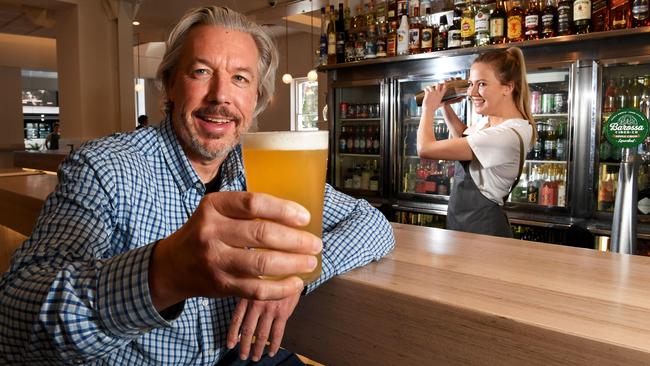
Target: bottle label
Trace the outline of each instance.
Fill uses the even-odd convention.
[[[554,15],[552,14],[546,14],[542,16],[542,25],[545,32],[553,29],[554,21]]]
[[[478,32],[483,32],[488,33],[490,28],[489,20],[489,16],[488,16],[484,13],[480,11],[476,14],[475,19],[475,30],[478,34]]]
[[[522,34],[522,20],[521,16],[512,16],[508,18],[508,24],[507,37],[512,40],[517,40],[521,38]]]
[[[650,212],[650,198],[646,197],[644,197],[644,198],[638,201],[638,208],[641,213],[645,215],[649,214]]]
[[[328,55],[332,55],[336,54],[336,36],[334,33],[330,33],[328,36]]]
[[[575,0],[573,7],[573,11],[574,21],[587,20],[591,19],[591,0]]]
[[[462,18],[461,25],[461,38],[469,38],[473,37],[475,32],[475,28],[474,19],[472,18]]]
[[[558,32],[565,33],[569,31],[571,22],[572,22],[571,15],[571,10],[570,6],[566,5],[562,5],[558,7]]]
[[[415,51],[417,52],[420,48],[420,29],[418,28],[411,28],[413,29],[409,29],[409,48],[411,51]]]
[[[502,18],[497,18],[493,19],[490,19],[490,36],[491,38],[500,37],[504,37],[504,19]]]
[[[525,18],[525,26],[526,30],[525,34],[528,35],[534,35],[538,34],[539,19],[539,15],[527,15]]]
[[[408,52],[408,31],[404,30],[398,30],[397,33],[397,53],[400,54],[404,54]]]
[[[425,28],[422,30],[421,39],[421,48],[430,48],[434,45],[433,44],[432,36],[433,32],[431,28]]]
[[[648,4],[644,4],[640,5],[636,5],[632,7],[632,15],[635,20],[644,20],[648,18],[648,14],[649,8]]]
[[[460,47],[461,45],[461,35],[459,30],[449,30],[448,35],[448,48]]]

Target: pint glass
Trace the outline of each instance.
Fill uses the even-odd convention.
[[[328,131],[314,131],[306,132],[284,131],[282,132],[269,132],[247,133],[242,135],[243,158],[248,191],[265,193],[299,203],[310,211],[311,221],[304,229],[321,238],[322,234],[323,203],[326,177],[328,152]],[[314,281],[321,274],[322,262],[321,252],[317,256],[318,262],[317,267],[310,273],[297,275],[307,284]]]

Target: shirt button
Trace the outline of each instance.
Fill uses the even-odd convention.
[[[74,363],[77,364],[83,364],[84,361],[81,359],[78,358],[74,360]]]
[[[208,350],[208,354],[209,356],[213,356],[215,352],[214,349],[213,350],[212,348]]]
[[[206,309],[209,305],[209,301],[206,299],[205,298],[202,302],[202,304]]]

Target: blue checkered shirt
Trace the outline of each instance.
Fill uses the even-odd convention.
[[[154,242],[179,229],[196,209],[206,190],[181,148],[169,121],[163,121],[159,127],[151,127],[124,134],[118,134],[90,142],[70,155],[59,167],[59,185],[46,201],[32,234],[13,257],[11,268],[0,280],[0,364],[183,365],[213,365],[224,355],[227,330],[236,301],[234,297],[220,298],[189,298],[170,319],[156,312],[151,300],[148,285],[148,268]],[[326,186],[323,225],[323,269],[321,277],[307,288],[309,292],[331,277],[380,258],[393,248],[394,240],[391,228],[383,216],[365,201],[354,199]],[[240,151],[238,147],[228,155],[221,168],[221,192],[246,190]]]

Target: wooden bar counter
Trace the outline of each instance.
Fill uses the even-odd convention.
[[[397,244],[395,250],[386,258],[333,279],[302,299],[288,324],[283,346],[329,365],[650,365],[650,258],[610,253],[406,225],[393,224]],[[55,188],[57,180],[54,175],[0,176],[0,224],[28,236],[45,197]]]
[[[302,299],[288,326],[283,346],[329,365],[650,365],[650,258],[507,239],[399,224],[393,224],[397,244],[395,250],[386,258],[333,279]]]

